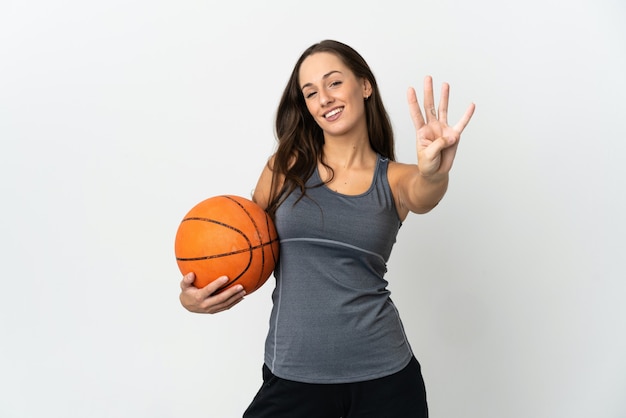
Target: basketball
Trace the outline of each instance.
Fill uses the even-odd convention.
[[[223,275],[230,277],[228,283],[219,289],[218,293],[237,284],[242,284],[247,294],[254,292],[264,284],[272,273],[278,259],[279,251],[279,242],[273,221],[262,208],[250,200],[239,196],[229,195],[222,195],[209,198],[197,204],[183,218],[178,228],[175,239],[175,255],[179,269],[183,275],[193,271],[195,275],[194,286],[201,288]]]

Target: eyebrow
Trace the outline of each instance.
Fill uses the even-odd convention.
[[[324,75],[322,78],[322,79],[326,79],[335,73],[344,74],[340,71],[336,70],[332,70]],[[312,83],[306,83],[301,87],[301,91],[308,87],[312,86]]]

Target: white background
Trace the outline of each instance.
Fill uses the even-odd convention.
[[[278,99],[298,56],[310,44],[329,37],[354,46],[372,66],[396,131],[398,160],[414,163],[414,135],[405,100],[406,88],[414,85],[420,94],[424,75],[451,83],[451,119],[456,121],[472,100],[478,108],[462,139],[447,198],[430,214],[410,216],[403,226],[389,265],[388,279],[415,352],[424,369],[432,418],[622,418],[626,416],[625,178],[626,7],[621,0],[435,1],[424,2],[384,1],[299,2],[289,1],[32,1],[4,0],[0,5],[0,185],[1,189],[0,416],[4,418],[40,417],[239,417],[258,389],[273,281],[232,310],[214,317],[188,313],[178,303],[179,273],[173,256],[173,239],[180,219],[196,202],[217,194],[249,195],[267,158],[274,149],[273,118]]]

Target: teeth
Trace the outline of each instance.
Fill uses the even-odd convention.
[[[325,113],[325,118],[328,118],[333,116],[339,113],[344,109],[342,108],[337,108],[326,114]]]

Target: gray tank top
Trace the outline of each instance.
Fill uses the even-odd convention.
[[[388,159],[379,156],[371,186],[364,194],[353,196],[339,194],[325,186],[313,187],[321,183],[317,169],[307,183],[307,195],[294,205],[300,193],[297,189],[276,211],[275,221],[280,241],[280,258],[274,273],[276,278],[269,331],[265,346],[265,362],[274,375],[285,379],[309,383],[345,383],[374,379],[392,374],[407,366],[412,355],[399,315],[391,299],[384,276],[387,262],[401,225],[387,178]]]

